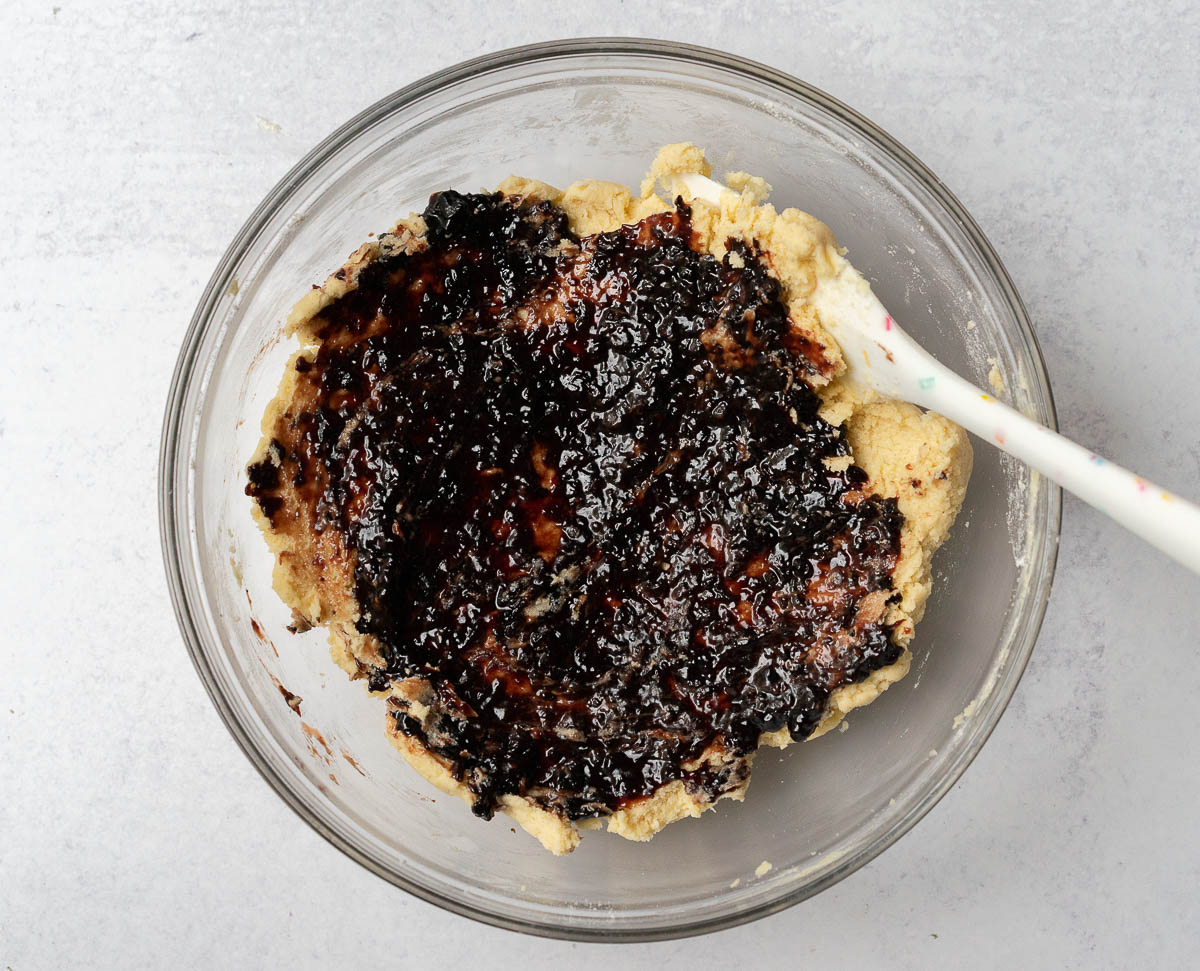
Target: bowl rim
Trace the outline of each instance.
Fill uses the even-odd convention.
[[[1062,515],[1062,491],[1047,480],[1045,527],[1039,548],[1026,552],[1040,561],[1043,582],[1019,628],[1014,631],[1007,668],[992,692],[992,710],[978,734],[907,813],[868,845],[847,854],[817,880],[748,907],[679,924],[621,927],[602,921],[590,924],[557,924],[503,914],[472,906],[385,868],[315,815],[253,744],[230,703],[224,697],[201,643],[185,581],[176,504],[177,450],[185,419],[184,406],[200,349],[212,323],[213,312],[238,262],[290,193],[338,151],[344,143],[388,115],[442,89],[507,68],[594,55],[653,57],[731,72],[776,89],[786,97],[809,102],[858,132],[931,195],[960,226],[1008,303],[1033,364],[1031,383],[1039,393],[1049,427],[1058,430],[1057,414],[1042,351],[1021,298],[997,253],[966,208],[930,169],[898,141],[861,114],[825,92],[782,71],[740,56],[692,44],[633,37],[590,37],[534,43],[485,54],[432,73],[391,93],[352,117],[319,142],[269,191],[231,241],[209,280],[186,331],[171,380],[161,432],[158,477],[158,517],[164,566],[175,617],[195,668],[226,728],[262,777],[293,811],[327,841],[371,872],[428,903],[486,924],[539,936],[578,941],[629,942],[682,938],[729,928],[777,913],[832,886],[871,861],[913,828],[958,781],[996,728],[1020,681],[1041,628],[1054,579]]]

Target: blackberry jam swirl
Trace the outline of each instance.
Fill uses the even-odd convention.
[[[733,239],[723,260],[698,250],[685,204],[607,233],[576,237],[562,211],[547,201],[445,191],[430,198],[421,246],[383,254],[361,270],[353,289],[318,313],[310,325],[319,344],[295,360],[297,390],[264,460],[250,467],[247,490],[275,526],[288,501],[303,503],[315,531],[337,531],[351,563],[359,631],[377,640],[383,665],[364,671],[377,691],[414,678],[423,686],[422,716],[393,705],[394,729],[415,738],[473,793],[475,813],[488,817],[504,794],[521,795],[572,820],[608,814],[676,780],[711,799],[742,784],[761,734],[787,728],[796,740],[808,736],[823,716],[831,692],[897,660],[901,652],[886,622],[902,522],[895,500],[869,494],[866,473],[851,463],[843,431],[821,420],[812,380],[824,366],[823,350],[793,326],[764,254]]]

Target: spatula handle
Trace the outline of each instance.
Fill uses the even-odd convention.
[[[910,400],[943,415],[1029,465],[1192,570],[1200,574],[1200,507],[1033,421],[936,362],[921,350],[928,359],[928,375],[909,393]]]

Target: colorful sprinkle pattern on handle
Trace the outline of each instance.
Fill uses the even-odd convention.
[[[1028,464],[1191,569],[1200,574],[1200,507],[1168,491],[1037,423],[943,367],[909,337],[880,306],[886,349],[891,352],[887,362],[878,361],[866,374],[855,375],[886,393],[893,393],[946,416]],[[834,335],[841,339],[846,330],[840,321]],[[912,376],[907,383],[900,377],[905,371]]]

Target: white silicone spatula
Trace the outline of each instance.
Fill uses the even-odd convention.
[[[849,370],[849,379],[872,388],[886,396],[908,401],[943,415],[1034,468],[1192,570],[1200,574],[1200,507],[1101,457],[1044,426],[1029,419],[940,364],[901,329],[863,280],[860,286],[817,286],[811,298],[823,322],[840,345]],[[679,176],[694,197],[719,205],[721,193],[731,189],[703,176],[696,174]]]

